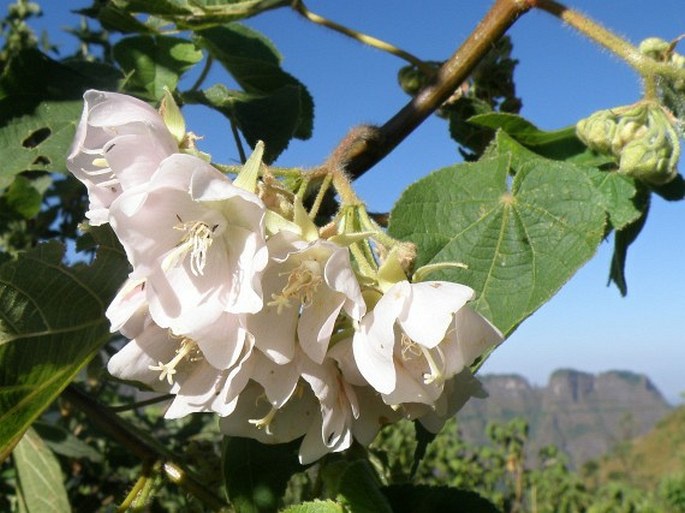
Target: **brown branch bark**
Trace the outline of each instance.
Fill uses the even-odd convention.
[[[532,7],[533,0],[497,0],[471,34],[451,57],[439,70],[432,82],[427,86],[393,117],[380,127],[376,127],[374,132],[370,137],[368,129],[358,137],[354,137],[354,132],[348,135],[333,152],[331,160],[337,161],[354,180],[367,171],[387,155],[428,117],[440,107],[468,77],[479,62],[499,38],[503,36],[518,18]]]

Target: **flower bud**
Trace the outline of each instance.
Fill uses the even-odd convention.
[[[619,172],[643,181],[656,185],[664,184],[672,180],[677,174],[676,166],[680,155],[679,137],[674,127],[674,119],[659,104],[651,102],[640,102],[633,105],[599,111],[578,122],[576,129],[578,137],[592,150],[615,157]]]
[[[585,144],[591,149],[600,153],[611,153],[612,143],[617,128],[616,115],[610,110],[601,110],[584,119],[578,121],[576,129],[577,135],[581,140]]]
[[[611,148],[613,153],[617,155],[620,154],[625,145],[632,141],[643,137],[646,131],[647,113],[647,109],[644,104],[639,104],[635,107],[626,110],[620,109],[617,119],[617,126],[611,141]]]
[[[664,61],[669,51],[670,43],[660,38],[654,37],[650,37],[641,42],[638,48],[640,52],[658,61]]]
[[[644,135],[629,142],[624,146],[620,154],[619,171],[630,176],[655,185],[665,184],[675,178],[677,171],[676,167],[680,153],[680,147],[677,134],[665,112],[659,107],[650,107],[648,111],[647,125],[643,125]]]

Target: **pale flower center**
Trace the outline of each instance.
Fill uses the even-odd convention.
[[[160,372],[159,380],[162,381],[166,379],[170,386],[174,384],[174,376],[177,372],[176,368],[186,357],[188,361],[196,361],[201,358],[201,354],[198,348],[197,343],[190,339],[183,338],[175,356],[169,362],[165,363],[159,361],[157,365],[149,365],[149,370]]]
[[[429,349],[415,342],[402,331],[400,339],[400,350],[401,356],[404,361],[408,361],[417,358],[423,357],[428,365],[429,372],[424,372],[422,375],[423,381],[426,385],[434,383],[440,385],[445,381],[445,358],[443,353],[439,346]]]
[[[213,242],[213,237],[218,225],[216,224],[211,226],[203,221],[197,221],[183,222],[178,215],[179,223],[173,227],[176,230],[183,231],[184,235],[176,246],[165,258],[162,264],[163,269],[167,269],[178,264],[189,254],[191,271],[194,276],[199,276],[204,274],[204,269],[207,262],[207,253]]]
[[[305,307],[310,305],[319,287],[323,280],[321,273],[321,268],[319,263],[313,260],[305,260],[288,273],[288,280],[281,292],[272,294],[272,301],[268,303],[268,306],[276,306],[278,315],[283,309],[291,306],[290,299],[297,299],[300,304]]]

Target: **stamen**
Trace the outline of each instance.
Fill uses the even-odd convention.
[[[159,371],[160,373],[159,380],[162,381],[166,378],[169,385],[173,385],[174,381],[173,376],[177,373],[176,366],[183,361],[184,358],[188,357],[188,361],[197,361],[201,358],[196,354],[191,354],[195,352],[199,352],[197,344],[190,339],[184,338],[181,342],[180,348],[176,352],[176,356],[166,363],[159,361],[157,365],[150,365],[148,370]]]
[[[429,349],[422,346],[419,346],[429,366],[430,372],[423,375],[424,384],[428,384],[435,383],[439,385],[444,382],[444,368],[445,362],[444,355],[439,347],[433,348],[441,362],[441,368],[439,367]]]
[[[278,410],[272,406],[270,410],[262,419],[249,419],[248,422],[254,425],[258,429],[264,429],[267,435],[271,435],[273,434],[270,426]]]
[[[162,268],[166,270],[182,261],[189,252],[191,272],[196,276],[203,275],[207,260],[207,253],[213,242],[213,235],[219,225],[210,226],[202,221],[191,221],[189,222],[179,222],[173,229],[186,232],[177,245],[165,258],[162,263]],[[180,221],[180,216],[176,216]]]
[[[100,168],[104,168],[109,169],[109,165],[107,161],[104,157],[100,157],[93,159],[92,164],[93,165]]]
[[[402,331],[400,339],[401,355],[403,360],[408,360],[419,356],[422,354],[419,345],[415,342]]]
[[[305,260],[288,273],[282,273],[289,275],[285,286],[279,294],[273,293],[271,302],[267,303],[267,306],[276,306],[278,315],[285,309],[291,306],[290,300],[294,298],[298,299],[300,304],[305,307],[311,305],[319,286],[323,281],[320,264],[313,260]]]

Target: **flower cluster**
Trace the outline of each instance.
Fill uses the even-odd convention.
[[[233,182],[195,152],[187,151],[187,135],[167,126],[169,121],[146,103],[121,94],[88,91],[85,95],[85,108],[68,161],[69,170],[88,187],[90,206],[87,216],[92,225],[109,223],[125,250],[133,271],[107,310],[112,329],[131,339],[108,363],[110,374],[174,396],[165,415],[172,419],[194,412],[215,412],[223,433],[254,438],[265,443],[281,443],[303,437],[299,458],[305,464],[328,453],[348,449],[354,440],[368,445],[383,425],[404,417],[418,420],[434,432],[472,396],[483,392],[468,366],[503,339],[497,329],[467,305],[475,292],[462,284],[436,281],[410,282],[404,273],[388,272],[389,268],[401,269],[393,251],[381,251],[372,231],[352,233],[341,224],[317,228],[298,199],[272,178],[269,184],[257,177],[262,164],[257,150]],[[177,109],[168,96],[167,110]],[[366,251],[350,251],[364,243]],[[362,255],[372,255],[370,261],[361,262]]]

